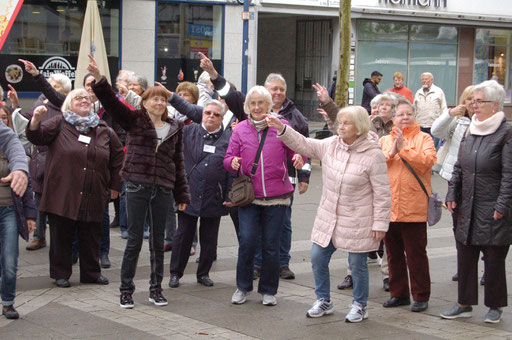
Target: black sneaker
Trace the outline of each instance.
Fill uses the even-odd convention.
[[[2,315],[3,315],[8,319],[17,319],[19,318],[19,314],[18,313],[12,305],[8,306],[3,306],[2,311]]]
[[[160,289],[155,291],[151,291],[150,293],[149,302],[150,302],[157,306],[164,306],[168,304],[168,302],[162,294]]]
[[[134,303],[131,292],[122,292],[120,296],[120,306],[121,308],[130,309],[134,307]]]
[[[341,290],[347,289],[351,289],[353,286],[353,282],[352,277],[351,275],[347,275],[341,283],[337,285],[337,288]]]
[[[280,278],[289,280],[294,279],[295,279],[295,274],[290,270],[288,266],[282,266],[284,267],[280,267]]]

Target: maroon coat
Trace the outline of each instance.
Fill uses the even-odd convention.
[[[122,179],[119,173],[122,165],[124,155],[122,145],[116,134],[112,132],[105,122],[101,120],[97,127],[90,130],[85,136],[92,137],[89,144],[78,141],[80,133],[74,126],[66,122],[62,124],[63,116],[56,116],[46,121],[41,123],[38,130],[32,131],[27,126],[27,139],[35,145],[48,145],[45,168],[44,187],[40,204],[39,210],[74,220],[88,222],[102,222],[105,206],[110,196],[110,189],[121,192],[122,184]]]
[[[93,91],[103,106],[127,133],[125,161],[121,173],[124,179],[140,184],[158,185],[173,190],[175,202],[179,204],[183,203],[190,204],[190,194],[185,172],[183,148],[183,123],[169,118],[165,121],[171,125],[169,133],[158,147],[158,139],[154,125],[145,109],[133,110],[121,103],[104,76],[101,81],[92,83]]]

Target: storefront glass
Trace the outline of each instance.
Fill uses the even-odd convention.
[[[84,17],[87,1],[35,0],[25,0],[18,14],[0,55],[0,64],[13,69],[18,69],[16,65],[21,66],[18,58],[27,59],[33,62],[38,68],[51,64],[54,60],[63,67],[62,71],[74,78],[74,71],[77,61]],[[119,44],[120,0],[98,1],[111,77],[116,78],[119,66]],[[18,91],[37,91],[29,77],[22,77],[19,82],[15,83],[5,78],[4,72],[0,72],[2,87],[11,82]]]
[[[357,38],[355,90],[356,96],[355,103],[361,103],[363,84],[363,80],[370,77],[371,71],[380,71],[383,75],[379,88],[382,93],[393,86],[393,74],[398,71],[404,75],[405,85],[415,93],[417,89],[421,87],[421,74],[428,71],[434,75],[434,83],[444,90],[448,104],[454,105],[456,101],[456,94],[458,34],[457,28],[445,26],[408,24],[402,23],[374,22],[361,20],[357,22]]]
[[[157,80],[173,91],[179,82],[184,81],[196,82],[202,70],[199,66],[199,59],[198,52],[202,52],[212,60],[217,70],[221,73],[222,48],[223,6],[218,5],[164,2],[160,2],[158,6],[157,43]]]
[[[505,100],[509,104],[512,100],[512,70],[510,61],[510,57],[512,52],[512,31],[508,30],[476,29],[475,48],[474,73],[473,78],[475,85],[486,80],[493,79],[497,81],[505,87],[507,95]]]

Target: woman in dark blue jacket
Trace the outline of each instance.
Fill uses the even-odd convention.
[[[183,212],[178,212],[178,228],[174,236],[170,268],[171,276],[169,287],[174,288],[179,287],[179,278],[182,277],[190,256],[190,249],[197,226],[198,219],[200,218],[199,236],[201,249],[201,254],[197,271],[197,282],[207,286],[213,286],[213,282],[208,275],[215,257],[221,216],[228,214],[226,205],[230,174],[223,168],[223,160],[226,153],[231,135],[231,130],[225,130],[222,125],[225,107],[221,102],[213,100],[204,107],[201,124],[191,124],[184,127],[184,144],[185,166],[188,181],[190,188],[191,202]]]

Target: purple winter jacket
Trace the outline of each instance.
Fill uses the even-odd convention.
[[[289,179],[287,168],[287,154],[290,159],[296,154],[284,144],[281,140],[277,138],[277,129],[270,128],[267,134],[264,144],[256,173],[252,178],[255,198],[268,198],[277,197],[293,193],[294,189]],[[251,124],[249,120],[244,120],[237,125],[232,134],[227,152],[223,162],[225,169],[233,174],[237,172],[231,168],[232,159],[237,156],[242,158],[240,173],[249,176],[252,169],[252,165],[255,159],[259,144],[259,138],[263,131],[258,132]],[[281,119],[282,123],[289,124],[286,120]]]

